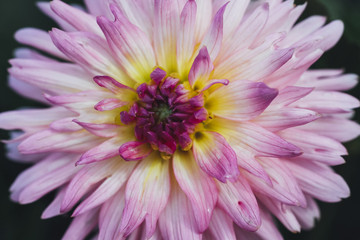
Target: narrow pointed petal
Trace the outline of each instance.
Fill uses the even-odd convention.
[[[80,131],[68,133],[61,133],[51,130],[44,130],[39,132],[32,135],[23,141],[19,146],[19,151],[24,154],[41,153],[54,151],[65,150],[68,152],[81,152],[87,150],[90,146],[99,142],[98,138],[84,131]]]
[[[308,230],[312,229],[315,225],[315,221],[320,219],[320,210],[317,204],[314,199],[310,196],[306,195],[307,202],[307,206],[306,208],[298,207],[293,207],[292,210],[298,220],[300,224],[303,229]]]
[[[247,178],[254,191],[262,193],[262,194],[270,197],[289,205],[303,206],[304,208],[306,205],[306,201],[302,191],[297,181],[291,173],[290,175],[290,171],[280,160],[273,158],[266,158],[262,159],[259,159],[259,161],[262,165],[269,176],[272,182],[272,186],[270,186],[261,180],[245,172],[243,173]]]
[[[118,134],[117,133],[118,128],[122,128],[118,125],[112,124],[103,124],[87,123],[79,121],[75,119],[75,120],[72,121],[76,123],[80,126],[85,129],[89,132],[95,135],[100,137],[104,137],[109,138],[114,137]]]
[[[331,117],[323,117],[313,122],[301,127],[301,129],[314,133],[317,133],[324,136],[335,139],[341,142],[346,142],[352,140],[356,138],[360,135],[360,125],[355,122],[351,121],[347,119]]]
[[[58,107],[53,107],[46,109],[39,109],[23,110],[11,111],[0,113],[0,125],[2,129],[12,130],[19,129],[26,131],[43,126],[47,126],[52,122],[58,119],[63,117],[72,116],[73,114],[62,108]]]
[[[164,239],[175,240],[181,240],[185,239],[192,240],[201,240],[203,235],[196,230],[196,222],[194,214],[193,209],[189,200],[176,183],[172,183],[171,188],[171,192],[169,200],[163,212],[160,216],[159,221],[159,225],[161,233]],[[182,209],[181,214],[178,213],[179,209]]]
[[[95,33],[101,36],[102,34],[101,30],[100,29],[96,23],[96,21],[95,17],[75,7],[69,5],[61,1],[52,1],[50,4],[52,10],[60,17],[69,24],[71,25],[79,31],[86,31]]]
[[[90,211],[79,216],[75,218],[74,219],[70,225],[66,232],[62,238],[63,240],[84,239],[93,229],[96,225],[97,223],[98,213],[98,209],[97,209]]]
[[[259,208],[255,197],[252,191],[250,186],[245,178],[240,175],[236,182],[218,183],[219,193],[219,198],[218,203],[221,208],[228,214],[237,225],[246,230],[251,231],[256,231],[260,226],[261,222],[259,214]]]
[[[218,179],[219,181],[224,182],[228,179],[235,179],[239,173],[237,165],[237,158],[235,152],[227,142],[223,136],[215,132],[204,131],[202,132],[198,132],[195,134],[195,138],[193,142],[193,153],[196,161],[200,168],[209,175]]]
[[[256,117],[255,122],[268,130],[274,132],[278,131],[292,127],[295,127],[307,124],[320,118],[321,115],[313,111],[305,109],[291,108],[283,108],[272,111],[266,111],[257,118]]]
[[[206,47],[203,47],[199,52],[199,53],[195,59],[190,71],[188,78],[190,84],[192,88],[196,90],[200,90],[204,88],[209,79],[210,74],[212,71],[214,67],[211,60],[208,52]]]
[[[162,66],[168,72],[175,72],[177,69],[177,41],[179,29],[180,18],[180,14],[181,10],[178,2],[182,1],[160,0],[154,0],[154,46],[157,57],[158,65]]]
[[[122,101],[117,98],[108,98],[110,99],[105,99],[96,104],[94,107],[97,111],[109,111],[113,110],[117,108],[119,108],[128,104],[128,102],[126,102]]]
[[[95,162],[99,162],[105,160],[109,158],[114,157],[119,155],[119,146],[128,141],[133,139],[133,137],[129,138],[114,137],[114,138],[109,139],[85,152],[76,164],[78,165],[87,164]]]
[[[283,204],[282,203],[270,198],[264,196],[258,195],[257,196],[257,197],[261,202],[272,214],[276,216],[276,217],[286,228],[294,233],[299,233],[301,229],[301,227],[293,212],[291,211],[291,207],[288,206]]]
[[[68,60],[68,58],[60,51],[54,45],[48,33],[42,30],[33,28],[25,28],[18,30],[15,34],[15,38],[19,43],[27,45],[43,51],[60,58]]]
[[[199,232],[204,232],[208,227],[213,210],[217,201],[218,192],[215,183],[213,179],[203,172],[201,170],[197,165],[194,158],[190,152],[184,152],[177,150],[173,158],[173,163],[174,173],[178,183],[181,188],[187,196],[191,203]]]
[[[206,101],[205,104],[206,109],[214,114],[224,118],[240,121],[249,120],[259,115],[268,107],[271,102],[278,94],[277,90],[270,88],[263,83],[256,83],[243,80],[238,80],[230,83],[229,85],[220,87],[212,93],[210,95]]]
[[[40,60],[18,59],[14,59],[9,62],[13,65],[8,71],[13,77],[40,88],[44,93],[67,94],[75,92],[97,89],[94,84],[86,80],[90,77],[82,68],[74,64],[66,63],[44,61]]]
[[[220,240],[224,239],[231,240],[236,240],[235,232],[234,231],[233,222],[231,218],[222,210],[219,208],[215,208],[213,212],[213,213],[209,227],[209,231],[210,231],[214,239],[215,240]]]
[[[61,203],[65,194],[65,192],[66,186],[65,186],[59,191],[54,199],[51,203],[51,204],[47,206],[47,207],[43,212],[41,216],[41,219],[46,219],[54,217],[60,215],[61,213],[60,211]]]
[[[136,26],[129,22],[129,20],[124,16],[116,5],[111,5],[111,10],[115,17],[115,22],[110,21],[104,17],[98,17],[98,23],[105,35],[108,43],[118,62],[135,81],[145,82],[156,64],[155,57],[151,43],[146,35]]]
[[[177,59],[180,76],[184,76],[189,70],[189,62],[192,57],[196,42],[195,41],[195,24],[197,13],[197,4],[195,0],[188,0],[183,9],[180,16],[180,29],[178,38],[177,43]]]
[[[89,32],[76,32],[68,33],[57,29],[53,29],[50,33],[52,39],[57,48],[61,51],[73,61],[77,63],[84,68],[88,70],[91,74],[98,75],[108,75],[112,77],[116,78],[120,80],[120,82],[131,83],[131,80],[128,79],[119,68],[115,62],[115,61],[110,53],[105,40],[98,36]]]
[[[109,177],[87,198],[74,210],[73,216],[77,216],[82,214],[102,204],[117,193],[123,185],[127,180],[130,175],[136,164],[134,163],[128,163],[122,162],[116,167],[116,171]]]
[[[302,154],[302,152],[300,148],[286,141],[282,138],[275,134],[267,130],[266,130],[259,126],[251,123],[242,123],[236,128],[238,132],[237,139],[246,145],[255,150],[258,156],[279,157],[293,157],[298,156]]]
[[[128,142],[123,144],[119,149],[119,153],[122,158],[127,161],[134,161],[143,159],[147,157],[153,150],[148,143],[144,142],[132,141],[133,142]]]
[[[161,159],[157,152],[140,162],[130,177],[127,183],[125,197],[126,201],[122,219],[120,225],[120,231],[124,236],[128,236],[132,232],[145,220],[146,222],[146,236],[148,237],[152,236],[155,230],[157,221],[162,211],[165,207],[169,197],[170,189],[169,162]]]
[[[124,208],[125,202],[125,188],[121,188],[114,196],[103,204],[100,211],[99,220],[99,239],[114,239],[119,238],[119,231],[120,233],[119,224],[122,217],[122,213]]]
[[[209,29],[203,40],[202,45],[207,47],[211,60],[214,61],[218,55],[220,51],[223,38],[223,17],[227,4],[223,5],[216,14],[213,20],[212,24]]]
[[[343,198],[347,198],[350,194],[349,188],[343,178],[337,174],[333,172],[331,168],[325,165],[321,164],[317,164],[310,161],[304,161],[301,160],[297,161],[286,161],[285,163],[296,178],[299,184],[303,191],[316,198],[326,202],[338,202]]]
[[[79,200],[98,183],[102,180],[106,178],[111,175],[113,168],[117,166],[116,160],[112,161],[109,161],[105,163],[97,163],[94,165],[89,165],[82,167],[80,171],[78,171],[76,175],[72,178],[66,190],[63,200],[61,204],[61,212],[66,212],[72,209]]]

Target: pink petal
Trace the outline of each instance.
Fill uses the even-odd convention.
[[[72,179],[73,175],[80,169],[75,167],[72,161],[69,163],[64,165],[45,174],[41,177],[37,176],[38,178],[33,182],[24,188],[19,195],[18,200],[20,203],[25,204],[33,202],[37,200],[46,194],[59,187],[67,182]]]
[[[228,86],[222,86],[209,95],[205,103],[206,110],[224,118],[240,121],[249,120],[261,114],[269,105],[278,93],[276,89],[269,88],[263,83],[256,83],[243,80],[232,81]]]
[[[18,79],[35,86],[47,93],[63,94],[96,89],[96,85],[87,80],[90,76],[78,66],[74,64],[27,59],[13,59],[9,61],[13,66],[8,70],[11,76]]]
[[[182,8],[178,2],[179,1],[165,0],[155,0],[154,3],[154,47],[158,64],[158,65],[163,67],[167,72],[171,72],[176,71],[177,67],[177,57],[176,53],[177,45],[177,41],[179,30],[180,15]]]
[[[276,216],[279,220],[286,228],[294,233],[299,233],[301,229],[301,227],[290,207],[279,202],[274,199],[273,199],[257,194],[257,197],[261,202],[272,214]]]
[[[49,104],[48,103],[43,96],[43,93],[41,89],[26,82],[18,79],[10,75],[9,77],[8,84],[11,89],[18,94],[26,98],[31,99],[45,104]]]
[[[356,138],[360,135],[360,126],[355,122],[347,119],[331,117],[323,117],[311,123],[301,127],[303,130],[322,135],[336,140],[342,142],[346,142],[352,140]]]
[[[238,124],[234,130],[233,128],[234,133],[233,134],[236,139],[233,141],[237,141],[246,146],[254,150],[257,156],[280,157],[294,157],[303,153],[300,148],[286,141],[282,138],[275,134],[255,124],[249,122],[247,123]]]
[[[111,176],[107,177],[105,181],[88,197],[74,210],[73,216],[77,216],[82,214],[98,206],[99,206],[105,202],[110,198],[116,194],[127,180],[130,175],[136,164],[134,163],[126,163],[119,160],[119,164],[116,166],[116,170]]]
[[[200,90],[204,87],[207,82],[210,75],[214,67],[211,60],[208,52],[206,47],[202,47],[199,53],[195,59],[189,73],[188,79],[191,86],[193,88],[196,90]]]
[[[98,183],[112,174],[113,170],[117,165],[117,161],[116,160],[112,161],[108,161],[105,163],[97,163],[94,165],[89,165],[82,167],[80,171],[72,178],[66,190],[63,200],[61,204],[61,212],[66,212],[73,208],[78,201],[89,191]]]
[[[211,233],[214,239],[220,240],[223,239],[232,240],[236,240],[235,232],[234,231],[233,222],[231,218],[222,210],[219,208],[215,208],[212,215],[211,221],[209,226],[209,230]]]
[[[82,129],[81,126],[80,126],[73,122],[74,117],[68,117],[70,118],[65,118],[57,120],[51,123],[50,126],[51,130],[53,130],[59,132],[71,132],[78,131]]]
[[[209,175],[216,178],[222,182],[226,182],[227,179],[235,179],[239,173],[237,165],[237,158],[235,152],[227,142],[223,136],[215,132],[204,131],[195,133],[195,138],[193,142],[193,153],[196,161],[200,168]]]
[[[298,207],[292,207],[292,210],[298,220],[300,224],[303,229],[308,230],[312,229],[315,225],[315,221],[320,219],[320,212],[319,208],[317,204],[313,198],[307,195],[306,197],[307,201],[307,206],[306,208]]]
[[[214,17],[213,21],[208,31],[205,36],[201,45],[207,47],[211,60],[214,61],[219,53],[220,51],[223,38],[223,17],[227,4],[225,4],[225,5],[221,7]]]
[[[108,75],[112,77],[115,77],[121,81],[119,82],[131,82],[123,73],[117,65],[111,55],[108,48],[105,40],[98,36],[89,32],[72,32],[68,33],[57,29],[53,29],[50,33],[52,39],[57,48],[61,51],[73,61],[77,63],[84,68],[88,70],[91,74],[96,75]]]
[[[116,239],[120,231],[119,224],[121,220],[124,207],[125,203],[125,188],[120,189],[114,196],[103,204],[100,211],[99,220],[99,239]]]
[[[241,21],[243,20],[243,16],[250,2],[250,0],[244,0],[242,1],[230,1],[229,6],[226,8],[224,16],[224,39],[228,37],[231,37],[233,32],[237,29]]]
[[[105,99],[96,104],[94,107],[97,111],[109,111],[113,110],[117,108],[119,108],[128,104],[128,102],[126,102],[122,101],[117,98],[108,98],[110,99]]]
[[[62,238],[64,240],[83,239],[95,228],[97,224],[98,214],[98,209],[94,209],[96,210],[90,211],[88,212],[76,217],[72,222],[68,228],[66,232]]]
[[[61,1],[52,1],[50,4],[52,10],[60,17],[69,24],[79,31],[90,32],[96,33],[96,34],[101,36],[102,34],[101,30],[100,29],[96,23],[96,21],[95,17],[91,15],[86,13],[83,11],[69,5]]]
[[[292,108],[282,108],[272,111],[266,111],[253,121],[270,131],[274,132],[293,127],[304,125],[316,120],[322,116],[314,111],[304,109]]]
[[[252,191],[250,186],[245,178],[240,175],[237,181],[233,182],[222,183],[218,183],[219,193],[219,198],[218,203],[221,208],[228,214],[237,225],[246,230],[251,231],[256,231],[260,226],[261,222],[259,214],[259,208],[255,197]]]
[[[165,207],[169,197],[170,191],[169,161],[162,160],[160,156],[156,153],[155,153],[139,163],[129,179],[126,187],[125,206],[122,219],[120,225],[120,232],[126,237],[145,220],[146,222],[146,236],[148,237],[152,236],[156,228],[156,224],[161,212]]]
[[[174,173],[176,178],[179,185],[186,195],[191,202],[197,226],[199,232],[204,232],[208,227],[213,210],[217,201],[217,197],[218,193],[214,180],[201,171],[197,165],[194,158],[190,152],[184,152],[177,150],[173,158],[173,163]]]
[[[270,186],[261,180],[245,172],[243,173],[246,177],[254,190],[255,191],[289,205],[306,206],[306,201],[302,191],[297,181],[291,173],[289,169],[278,159],[274,158],[265,158],[263,159],[259,159],[259,161],[262,165],[269,176],[272,182],[272,186]]]
[[[338,202],[343,198],[347,198],[350,194],[349,188],[343,178],[337,174],[333,172],[331,168],[323,164],[317,164],[310,161],[297,160],[295,161],[287,161],[285,162],[288,167],[297,179],[302,190],[312,196],[323,201],[330,202]]]
[[[73,121],[89,132],[95,135],[100,137],[104,137],[109,138],[117,136],[118,133],[117,130],[122,127],[121,126],[113,124],[103,124],[87,123],[81,122],[75,119]]]
[[[128,140],[124,139],[120,138],[122,137],[115,137],[105,141],[99,145],[95,147],[92,148],[83,154],[76,164],[78,165],[87,164],[95,162],[99,162],[108,159],[112,157],[118,156],[119,152],[118,150],[121,145],[122,144]]]
[[[73,32],[77,30],[75,28],[60,17],[51,9],[50,2],[37,2],[37,7],[45,14],[52,19],[59,25],[62,30],[69,32]]]
[[[61,203],[65,194],[65,192],[66,186],[62,188],[61,188],[54,199],[51,203],[43,212],[41,216],[42,219],[46,219],[54,217],[60,215],[61,213],[60,211]]]
[[[99,139],[95,136],[83,131],[72,132],[68,133],[64,133],[56,132],[52,130],[44,130],[39,132],[32,135],[23,141],[19,146],[19,151],[24,154],[40,153],[56,151],[60,151],[61,150],[69,152],[81,152],[86,150],[98,143]]]
[[[188,70],[187,67],[188,63],[191,59],[196,44],[195,39],[195,23],[197,15],[197,4],[195,0],[188,0],[183,9],[180,16],[180,27],[179,34],[177,42],[177,59],[179,71],[180,75],[182,76],[186,74]]]
[[[115,17],[115,21],[113,23],[104,17],[98,17],[98,23],[105,35],[109,45],[119,63],[135,81],[141,82],[145,82],[156,64],[155,57],[151,43],[146,35],[137,27],[129,22],[127,18],[124,16],[116,5],[111,5],[111,10]]]
[[[271,104],[274,105],[286,106],[299,100],[306,96],[312,92],[313,88],[309,88],[292,86],[288,86],[281,90],[280,90],[278,95]]]
[[[61,52],[55,47],[48,33],[45,31],[39,29],[31,28],[24,28],[19,30],[15,33],[15,38],[19,43],[27,45],[43,51],[60,58],[65,59],[69,59]]]
[[[123,144],[119,149],[119,153],[122,158],[127,161],[134,161],[143,159],[147,157],[153,150],[148,143],[144,142],[132,141],[133,142],[128,142]]]
[[[59,107],[50,107],[52,108],[42,109],[19,110],[0,113],[0,125],[2,129],[11,130],[20,129],[24,131],[30,131],[34,128],[37,128],[41,126],[48,126],[52,122],[58,119],[64,117],[71,116],[74,114],[67,110]]]
[[[111,91],[112,93],[117,94],[121,93],[124,90],[134,91],[135,93],[135,90],[127,86],[122,84],[114,79],[108,76],[95,76],[93,80],[101,87],[103,87]]]
[[[172,183],[171,188],[171,192],[169,200],[163,212],[160,216],[159,221],[159,226],[164,239],[183,240],[183,239],[192,240],[201,240],[202,236],[196,229],[196,222],[193,210],[191,203],[186,196],[177,185],[176,183]],[[179,214],[179,209],[181,209],[181,214]]]

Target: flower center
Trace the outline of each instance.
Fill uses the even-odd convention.
[[[125,124],[135,124],[135,135],[139,142],[148,142],[154,150],[158,150],[163,154],[172,155],[179,145],[184,150],[189,150],[192,145],[192,141],[191,137],[197,124],[207,119],[207,113],[203,106],[205,102],[201,93],[194,96],[191,95],[191,91],[186,89],[183,84],[179,83],[179,79],[171,77],[165,77],[166,73],[160,78],[156,78],[152,75],[152,80],[149,84],[143,83],[137,89],[138,99],[131,107],[128,111],[124,111],[120,113],[121,121]]]
[[[170,108],[166,103],[160,103],[158,107],[154,107],[154,109],[155,117],[157,121],[157,123],[164,122],[173,112]]]

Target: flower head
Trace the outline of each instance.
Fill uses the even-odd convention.
[[[314,199],[333,203],[349,196],[349,190],[343,179],[332,170],[331,166],[343,163],[342,155],[348,154],[340,142],[351,140],[360,134],[360,127],[349,119],[352,109],[359,106],[358,100],[340,91],[348,90],[357,83],[357,76],[337,70],[308,70],[311,65],[339,40],[343,30],[342,22],[334,21],[326,25],[323,17],[314,16],[295,24],[306,5],[294,6],[293,1],[269,0],[255,1],[243,0],[85,0],[86,10],[55,0],[49,3],[40,3],[39,7],[59,24],[61,30],[55,28],[48,33],[41,30],[28,28],[17,31],[15,38],[22,43],[38,50],[21,49],[16,52],[16,58],[11,60],[10,86],[20,94],[47,104],[47,108],[12,111],[0,114],[0,128],[18,130],[7,143],[10,158],[35,164],[20,175],[11,187],[11,199],[24,204],[35,201],[53,190],[58,191],[55,199],[43,213],[42,218],[48,218],[71,211],[74,218],[63,239],[82,239],[98,228],[98,239],[152,238],[157,239],[250,239],[256,236],[265,239],[282,239],[273,221],[275,217],[290,231],[295,232],[312,227],[320,212]]]

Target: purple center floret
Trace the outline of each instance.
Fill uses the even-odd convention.
[[[203,108],[204,102],[203,95],[199,94],[190,98],[190,91],[185,89],[184,84],[179,84],[180,80],[172,77],[166,77],[166,72],[158,68],[154,70],[150,76],[152,80],[150,84],[143,83],[137,89],[139,100],[133,104],[129,111],[120,112],[121,120],[124,124],[136,123],[135,131],[135,135],[138,140],[150,143],[153,149],[169,154],[173,154],[177,147],[177,143],[183,150],[190,149],[192,142],[190,135],[194,132],[195,125],[207,119],[207,111]]]

